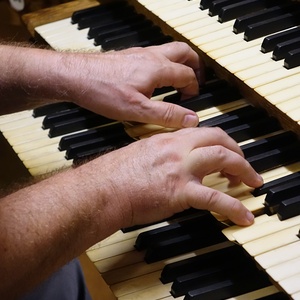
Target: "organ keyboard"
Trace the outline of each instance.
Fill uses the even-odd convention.
[[[233,226],[219,227],[227,222],[216,215],[216,219],[223,221],[216,223],[209,219],[206,223],[211,227],[223,232],[227,239],[217,240],[196,249],[189,250],[185,253],[176,253],[171,257],[163,257],[152,263],[147,264],[143,262],[145,252],[147,257],[156,250],[161,253],[170,251],[167,244],[159,243],[138,252],[134,248],[138,235],[151,230],[174,230],[168,226],[180,227],[187,222],[184,217],[167,221],[124,233],[120,231],[88,250],[87,253],[117,297],[121,299],[173,299],[169,292],[180,299],[214,299],[216,290],[221,298],[248,299],[257,299],[269,296],[269,299],[300,299],[299,276],[299,240],[297,236],[300,226],[300,217],[296,215],[281,222],[277,215],[269,215],[265,213],[265,198],[268,191],[256,196],[246,186],[229,187],[225,179],[215,174],[206,177],[203,183],[238,198],[252,211],[257,215],[254,226],[243,228]],[[221,23],[228,15],[224,8],[219,14],[214,12],[218,4],[210,5],[212,1],[158,0],[127,1],[140,13],[144,14],[161,28],[166,37],[171,36],[175,39],[186,41],[203,57],[207,65],[213,69],[219,78],[224,78],[239,89],[240,95],[229,100],[225,103],[220,103],[197,110],[201,123],[226,126],[213,118],[248,107],[250,103],[267,110],[269,116],[274,116],[281,122],[268,131],[262,132],[267,126],[260,126],[256,135],[245,138],[244,133],[249,133],[246,128],[235,132],[231,126],[225,130],[234,135],[245,151],[251,152],[251,145],[256,141],[268,140],[291,130],[299,135],[299,101],[300,66],[291,67],[291,59],[274,61],[270,52],[262,53],[260,48],[265,36],[273,36],[269,32],[252,40],[253,31],[248,31],[246,37],[249,41],[245,41],[243,33],[233,34],[237,16],[228,21]],[[73,162],[64,158],[65,153],[56,148],[62,136],[49,139],[40,138],[40,133],[46,136],[49,132],[41,129],[43,116],[32,119],[32,111],[5,116],[0,119],[0,129],[34,177],[56,169],[70,166]],[[165,279],[165,284],[160,283],[159,278],[165,276],[168,269],[177,270],[179,264],[211,255],[211,263],[222,250],[228,251],[222,260],[231,259],[236,250],[236,242],[244,249],[270,277],[271,281],[266,280],[260,273],[253,272],[252,264],[244,268],[249,272],[249,279],[236,282],[237,277],[244,277],[240,272],[225,275],[223,269],[216,265],[214,269],[200,267],[188,275],[183,272],[173,282]],[[101,51],[110,43],[94,45],[94,39],[87,39],[89,28],[77,31],[77,24],[72,24],[70,17],[52,23],[35,27],[35,32],[56,50],[71,49]],[[295,157],[278,165],[269,167],[261,171],[266,183],[271,183],[280,178],[296,173],[300,170],[298,138],[294,137],[290,140],[281,139],[274,149],[264,148],[266,153],[272,153],[277,160],[277,150],[288,153],[288,159],[295,152]],[[284,13],[278,15],[274,18],[286,17],[293,31],[299,28],[299,4],[294,4],[291,11],[286,1],[276,1],[272,5],[267,1],[243,1],[249,7],[255,2],[270,6],[264,10],[276,10],[278,6],[284,5]],[[135,138],[143,138],[161,131],[170,130],[156,126],[142,124],[128,127],[126,132]],[[227,293],[238,285],[247,286],[247,281],[256,282],[256,278],[260,278],[261,286],[251,286],[244,290],[237,290],[232,294]],[[200,287],[196,288],[194,284],[197,279],[207,283],[207,288],[213,290],[204,296]],[[152,98],[158,100],[174,96],[176,92],[170,91]],[[187,219],[191,222],[204,216],[192,213]],[[191,287],[185,297],[180,292],[187,284]],[[259,167],[269,158],[255,158]],[[280,146],[295,143],[295,147],[290,150]],[[206,273],[219,275],[205,277],[200,271]],[[298,46],[290,56],[297,57]],[[221,280],[217,283],[210,279],[215,276]],[[282,34],[290,28],[278,28]],[[231,124],[233,116],[229,115],[227,124]],[[231,1],[231,5],[237,4],[242,1]],[[230,13],[237,11],[233,7]],[[88,6],[97,5],[90,2]],[[274,122],[269,118],[268,123]],[[188,238],[183,234],[182,239]],[[246,22],[243,18],[239,22]]]

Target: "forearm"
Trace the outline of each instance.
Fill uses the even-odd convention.
[[[103,184],[104,180],[95,176],[93,165],[88,165],[81,168],[63,173],[15,193],[1,200],[0,205],[0,283],[0,299],[12,299],[14,295],[10,293],[23,293],[27,289],[38,284],[41,280],[100,240],[117,230],[121,225],[117,222],[121,219],[114,204],[114,198],[108,184]]]
[[[1,57],[0,64],[0,93],[1,109],[0,113],[9,113],[20,110],[29,109],[44,104],[50,101],[56,101],[69,100],[66,90],[66,78],[64,75],[64,68],[61,57],[61,53],[49,50],[27,47],[22,47],[10,45],[0,45],[0,53]]]

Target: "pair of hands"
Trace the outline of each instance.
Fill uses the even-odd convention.
[[[255,172],[247,161],[243,158],[243,154],[236,142],[221,130],[217,128],[191,128],[180,130],[174,133],[160,134],[133,144],[127,147],[104,156],[92,162],[109,171],[104,175],[111,178],[110,182],[114,185],[113,191],[117,191],[113,196],[119,203],[122,226],[130,226],[159,220],[191,207],[211,210],[227,217],[234,222],[241,225],[250,225],[253,221],[253,215],[242,205],[240,201],[225,194],[202,185],[202,180],[206,175],[216,172],[220,172],[233,182],[243,182],[253,188],[262,185],[262,178]],[[190,47],[182,43],[171,43],[166,45],[150,47],[146,49],[136,48],[118,52],[105,53],[100,62],[101,76],[91,76],[90,68],[84,67],[83,69],[89,79],[84,90],[83,97],[78,98],[80,105],[112,118],[123,120],[131,120],[162,125],[168,127],[194,127],[198,122],[198,118],[194,112],[172,104],[149,100],[155,88],[165,86],[172,86],[180,90],[183,95],[192,96],[198,93],[199,86],[204,82],[202,72],[203,66],[199,57]],[[89,56],[93,60],[96,53]],[[90,62],[85,60],[86,65]],[[113,79],[112,73],[116,75]]]

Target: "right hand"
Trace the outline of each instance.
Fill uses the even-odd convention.
[[[250,225],[253,221],[253,215],[244,207],[240,201],[226,194],[203,185],[202,181],[205,176],[219,171],[231,181],[237,183],[242,182],[251,187],[260,187],[263,183],[262,179],[244,158],[241,150],[234,140],[219,128],[190,128],[171,133],[158,134],[147,139],[136,142],[126,147],[103,156],[91,162],[90,172],[94,172],[94,181],[100,176],[98,171],[101,163],[101,171],[106,169],[105,176],[113,192],[111,196],[111,205],[118,211],[121,222],[121,227],[131,226],[161,220],[181,211],[191,208],[210,210],[222,215],[239,225]]]

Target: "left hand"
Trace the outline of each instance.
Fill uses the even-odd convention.
[[[203,69],[202,62],[197,54],[186,43],[174,42],[167,44],[143,48],[135,48],[102,54],[94,54],[62,53],[64,61],[71,70],[71,77],[68,82],[69,98],[81,106],[112,119],[142,122],[177,128],[196,126],[199,121],[195,112],[173,104],[149,100],[155,88],[166,86],[172,86],[177,89],[187,98],[198,94],[199,84],[203,83]]]

